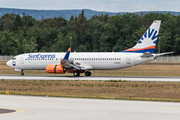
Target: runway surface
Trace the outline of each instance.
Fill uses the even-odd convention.
[[[0,95],[0,108],[10,108],[17,109],[17,112],[12,114],[0,114],[0,118],[3,120],[179,120],[180,116],[180,104],[173,102],[159,102],[141,101],[119,100],[94,99],[67,98],[50,97],[48,98],[44,97],[24,96],[4,95]]]
[[[46,75],[33,76],[29,75],[22,76],[16,75],[0,75],[0,81],[1,79],[8,80],[89,80],[87,81],[93,80],[95,81],[100,80],[104,81],[105,80],[119,80],[136,81],[152,81],[169,82],[180,82],[180,77],[144,77],[130,76],[126,76],[128,77],[124,76],[87,76],[89,77],[83,76],[78,77],[70,76],[61,76],[53,75],[55,76],[51,75],[52,76]]]

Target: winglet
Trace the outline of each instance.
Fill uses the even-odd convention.
[[[71,48],[69,48],[68,51],[71,51]]]
[[[68,60],[69,59],[70,51],[71,53],[71,48],[69,48],[63,60]]]

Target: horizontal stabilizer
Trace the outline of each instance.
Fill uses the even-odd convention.
[[[156,54],[156,57],[164,55],[170,54],[174,53],[174,51],[172,52],[168,52],[164,53]]]

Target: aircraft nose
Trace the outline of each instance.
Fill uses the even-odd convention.
[[[6,65],[11,66],[10,61],[10,60],[6,62]]]

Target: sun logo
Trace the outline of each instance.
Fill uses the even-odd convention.
[[[15,66],[16,66],[16,62],[14,61],[12,61],[12,65]]]
[[[152,40],[152,41],[155,45],[157,40],[158,35],[157,34],[157,30],[156,32],[153,28],[152,30],[149,28],[139,41],[138,43],[141,44],[143,40],[149,39]]]

